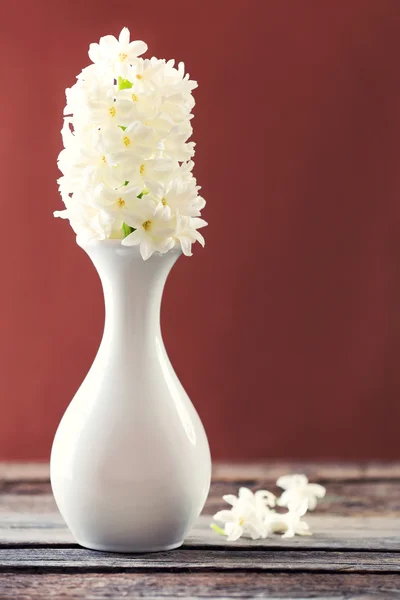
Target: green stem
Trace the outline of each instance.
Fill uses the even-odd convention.
[[[224,529],[223,529],[214,523],[213,522],[210,526],[214,531],[220,535],[226,536]]]

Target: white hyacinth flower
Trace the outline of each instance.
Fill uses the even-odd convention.
[[[224,524],[224,531],[228,541],[235,541],[244,535],[249,536],[253,539],[266,538],[268,534],[268,528],[257,515],[254,505],[250,502],[242,498],[229,510],[221,510],[214,515],[214,519]]]
[[[276,499],[275,495],[268,491],[264,490],[259,490],[254,493],[249,489],[242,486],[239,490],[237,498],[234,494],[223,495],[223,500],[235,508],[239,503],[244,501],[252,505],[258,518],[263,519],[271,510],[276,504]]]
[[[193,243],[198,242],[204,246],[204,238],[198,230],[208,224],[200,216],[206,202],[199,194],[200,189],[192,173],[193,167],[194,142],[188,140],[192,134],[191,113],[195,103],[192,93],[198,83],[189,79],[182,62],[176,67],[173,60],[145,59],[140,57],[148,48],[142,41],[130,41],[130,31],[124,27],[118,39],[113,36],[103,36],[97,44],[90,44],[89,55],[93,62],[78,75],[76,83],[66,90],[67,99],[62,136],[64,147],[58,158],[58,165],[63,175],[58,180],[59,188],[66,210],[54,212],[56,216],[68,219],[79,239],[120,239],[124,245],[139,245],[142,257],[146,260],[155,252],[163,254],[179,244],[185,256],[191,256]]]
[[[295,474],[293,475],[287,475],[280,477],[277,481],[277,486],[285,490],[278,501],[279,506],[287,507],[292,511],[301,511],[304,506],[306,510],[314,510],[317,504],[317,498],[324,498],[326,491],[324,487],[318,484],[310,484],[307,477],[302,474]]]

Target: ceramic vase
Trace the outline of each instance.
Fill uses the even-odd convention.
[[[163,255],[155,254],[144,262],[137,247],[123,247],[119,240],[92,241],[80,244],[92,261],[101,279],[105,302],[105,327],[98,353],[84,381],[64,414],[55,436],[51,457],[51,484],[58,508],[77,542],[90,549],[120,552],[145,552],[172,549],[180,546],[203,508],[209,490],[211,470],[209,447],[204,429],[196,411],[172,368],[162,340],[160,325],[160,305],[164,285],[170,270],[180,255],[178,248]]]

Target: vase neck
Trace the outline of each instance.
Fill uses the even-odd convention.
[[[181,253],[175,249],[164,255],[156,254],[146,261],[142,259],[138,247],[125,247],[121,245],[120,240],[105,240],[81,245],[91,259],[99,274],[103,288],[105,304],[105,327],[101,346],[117,343],[119,347],[129,344],[130,340],[135,339],[135,345],[141,340],[145,351],[147,344],[160,337],[160,306],[164,285],[170,270]]]

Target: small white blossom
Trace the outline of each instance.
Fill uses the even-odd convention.
[[[123,220],[132,210],[136,210],[138,193],[139,195],[142,189],[123,186],[117,189],[113,189],[103,184],[100,184],[95,188],[92,201],[94,206],[102,210],[112,213],[114,217],[118,217]]]
[[[157,203],[150,196],[144,196],[135,204],[135,208],[128,212],[125,216],[125,222],[135,230],[122,240],[122,244],[127,246],[140,245],[140,252],[145,261],[156,251],[164,253],[171,249],[175,244],[174,237],[176,226],[175,219],[171,220],[161,203]]]
[[[239,489],[238,497],[232,494],[224,495],[223,499],[233,507],[229,510],[223,510],[218,512],[213,516],[216,520],[224,523],[224,531],[227,536],[229,541],[234,541],[244,535],[248,535],[253,539],[266,538],[268,534],[268,527],[264,522],[266,515],[270,512],[270,508],[275,505],[275,496],[268,491],[260,490],[254,493],[247,488],[243,487]]]
[[[154,144],[154,134],[152,130],[144,125],[139,121],[135,121],[129,124],[125,129],[118,127],[105,131],[102,135],[102,139],[104,150],[114,157],[117,164],[120,162],[129,163],[136,165],[140,164],[147,158],[152,155]]]
[[[268,529],[257,515],[253,504],[242,497],[230,510],[221,510],[214,515],[214,519],[224,524],[224,529],[229,541],[235,541],[244,535],[248,535],[253,539],[266,538],[268,533]]]
[[[293,511],[303,510],[302,509],[304,505],[307,510],[314,510],[317,504],[317,498],[324,498],[326,491],[324,487],[318,484],[310,484],[307,477],[304,475],[295,474],[280,477],[277,481],[277,486],[285,490],[278,501],[278,505],[286,507]]]
[[[239,490],[237,498],[234,494],[223,495],[223,500],[235,508],[240,502],[244,501],[252,505],[256,513],[258,518],[263,519],[276,504],[276,499],[275,495],[268,491],[264,490],[259,490],[254,493],[249,489],[242,486]]]
[[[118,73],[123,72],[141,55],[147,51],[147,44],[142,41],[134,41],[130,42],[130,31],[125,27],[121,31],[118,40],[113,35],[108,35],[100,38],[99,44],[95,43],[90,44],[89,51],[89,57],[93,63],[98,64],[104,63],[114,68]]]
[[[69,219],[71,225],[77,235],[78,240],[87,241],[94,239],[104,239],[112,237],[113,225],[113,219],[104,211],[96,209],[86,204],[82,201],[78,204],[71,198],[69,202],[65,200],[66,205],[66,209],[62,211],[57,211],[55,215],[63,219]]]
[[[154,181],[148,181],[147,186],[154,196],[159,199],[168,210],[171,215],[178,213],[182,215],[195,217],[200,216],[201,210],[205,205],[205,201],[202,197],[198,195],[198,186],[196,186],[194,178],[190,181],[183,182],[179,178],[175,178],[166,183],[154,183]]]
[[[282,538],[288,538],[298,535],[303,536],[312,535],[308,524],[302,520],[302,516],[306,513],[302,512],[289,511],[284,514],[274,513],[267,516],[265,520],[265,524],[271,533],[283,533]]]
[[[170,132],[160,144],[160,147],[166,156],[177,161],[182,162],[188,161],[193,157],[195,144],[192,142],[187,142],[188,138],[192,135],[192,129],[189,123],[183,123],[173,127]]]
[[[205,243],[204,236],[197,230],[207,225],[207,222],[200,218],[196,217],[190,217],[179,215],[177,217],[177,224],[174,238],[179,241],[184,255],[188,256],[192,255],[191,247],[194,242],[197,241],[204,247]]]

